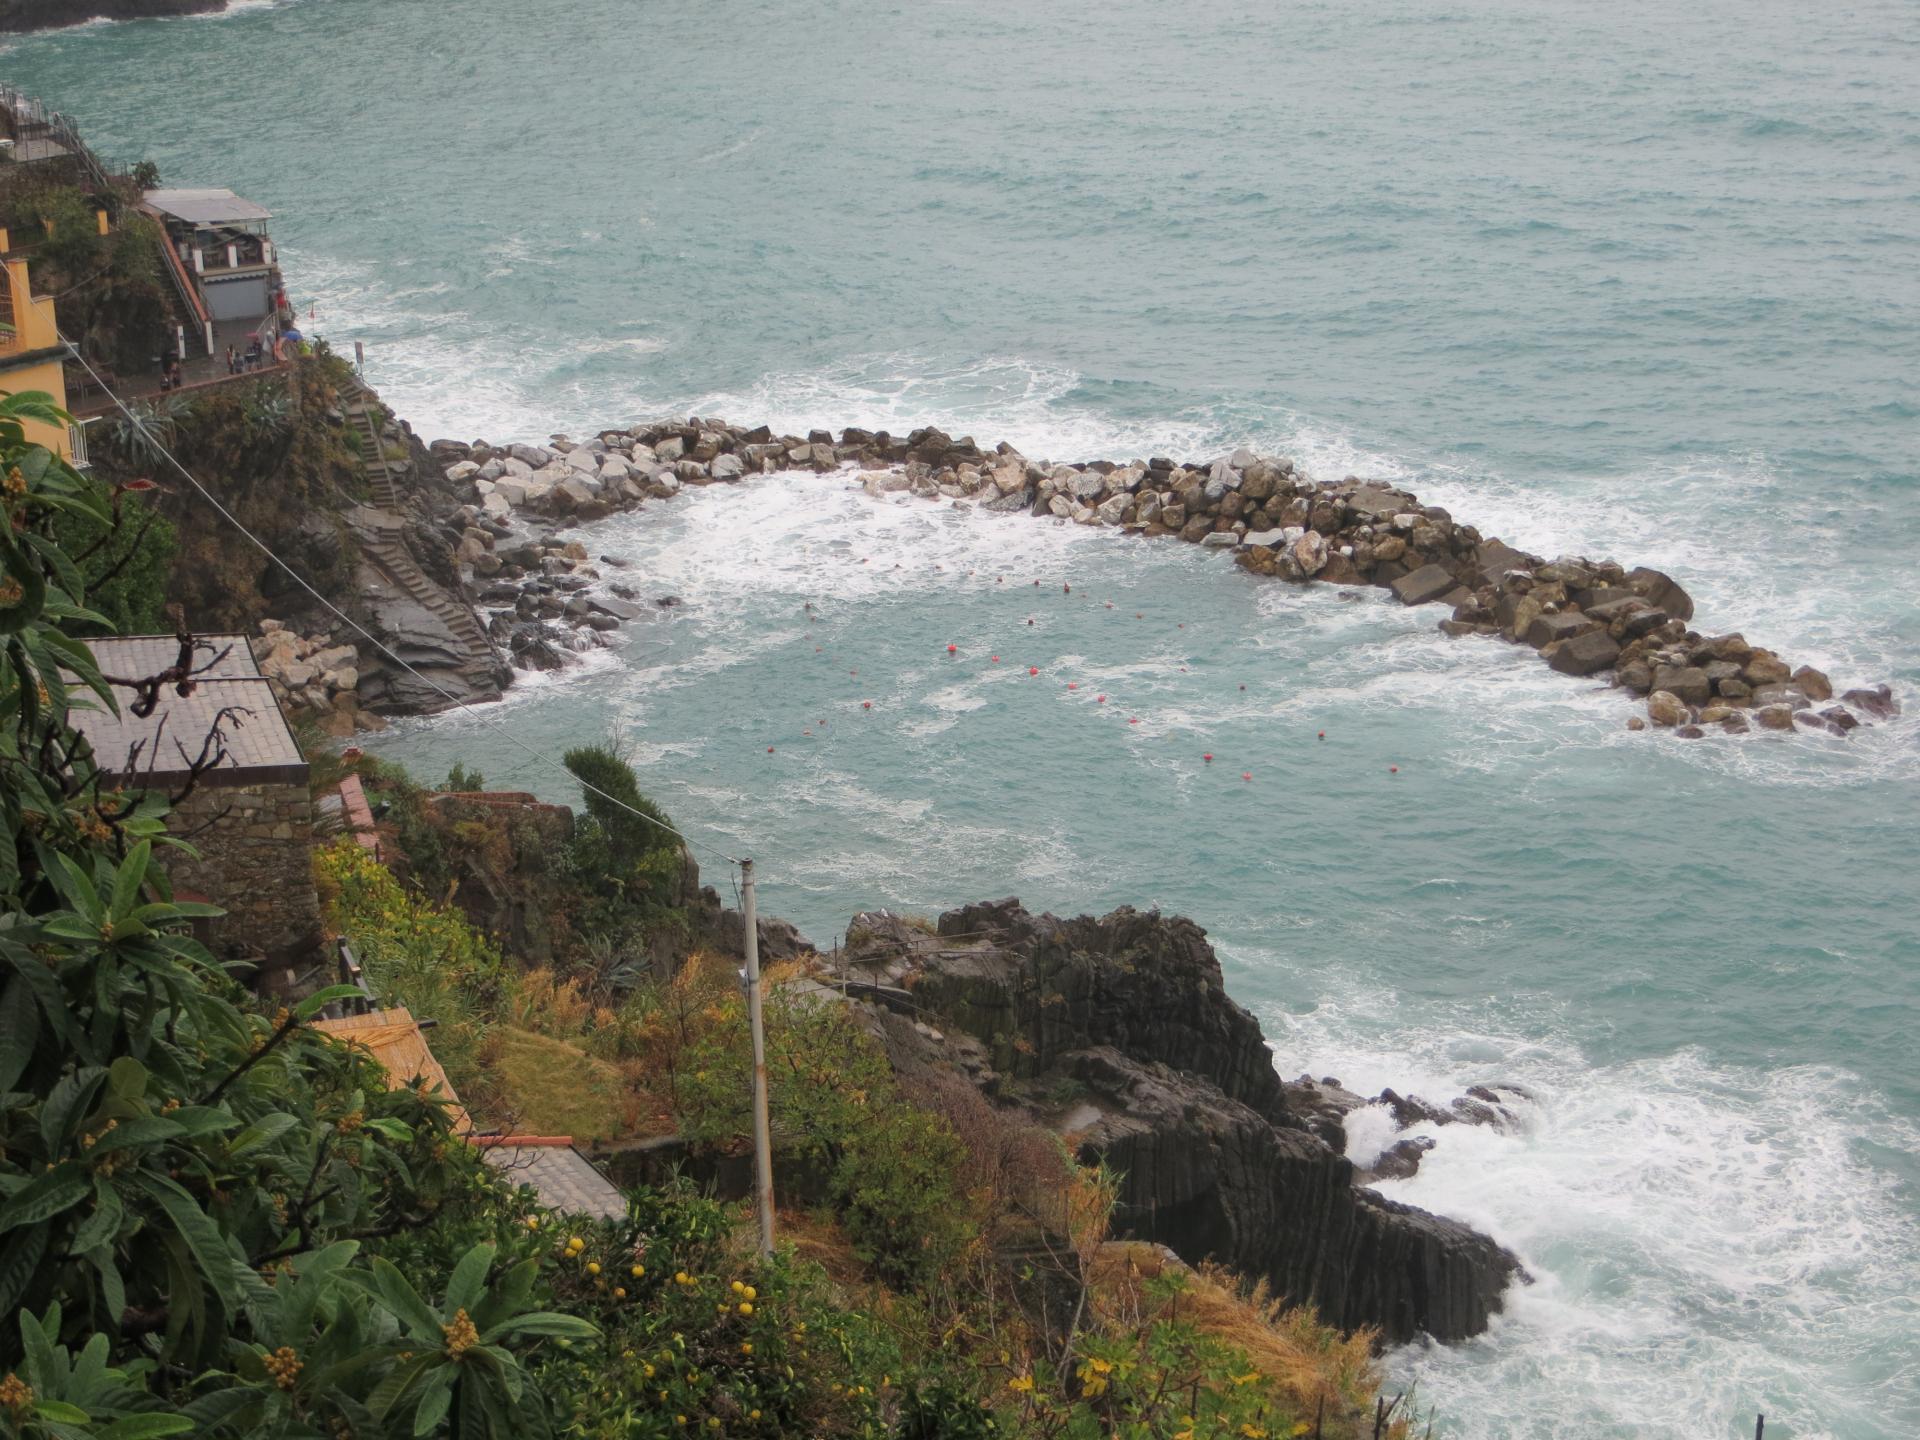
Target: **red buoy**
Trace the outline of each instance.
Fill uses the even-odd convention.
[[[1390,766],[1390,773],[1398,774],[1398,766]]]
[[[1133,717],[1129,717],[1128,722],[1129,725],[1137,725],[1139,722],[1137,718]]]
[[[951,654],[957,653],[957,645],[949,643],[946,648],[948,653]]]
[[[1318,732],[1318,738],[1323,741],[1326,737],[1326,734],[1323,730]]]
[[[1096,697],[1097,703],[1106,704],[1107,697],[1103,694],[1101,694]]]
[[[1039,673],[1037,667],[1029,666],[1029,672],[1030,676],[1035,676]]]
[[[866,710],[871,710],[872,706],[872,701],[862,701],[862,708]]]
[[[768,754],[775,753],[775,747],[770,746],[766,748]]]
[[[1251,782],[1252,777],[1251,772],[1243,772],[1243,781]]]
[[[1067,687],[1070,690],[1078,690],[1077,682],[1068,682]]]
[[[1214,757],[1211,753],[1204,753],[1202,759],[1210,764]]]
[[[999,663],[999,655],[995,655],[991,657],[992,663]]]

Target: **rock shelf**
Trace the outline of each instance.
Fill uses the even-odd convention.
[[[606,630],[641,613],[631,598],[598,599],[578,593],[598,577],[581,546],[541,545],[518,536],[525,521],[585,522],[698,487],[765,473],[844,471],[871,495],[902,494],[1187,542],[1229,551],[1249,573],[1294,582],[1382,586],[1404,605],[1445,605],[1451,612],[1438,626],[1448,636],[1492,636],[1533,649],[1559,674],[1601,678],[1646,702],[1627,727],[1668,729],[1679,737],[1802,730],[1838,737],[1899,713],[1900,704],[1887,683],[1837,693],[1827,675],[1732,634],[1708,634],[1694,628],[1695,602],[1678,580],[1658,570],[1584,556],[1543,558],[1482,532],[1386,481],[1309,479],[1289,460],[1242,449],[1201,464],[1168,459],[1056,464],[1028,459],[1005,442],[990,450],[930,427],[902,436],[853,428],[798,437],[696,417],[604,430],[581,442],[557,434],[547,446],[438,440],[429,447],[452,483],[472,486],[473,501],[455,513],[459,560],[483,584],[482,603],[512,603],[520,631],[496,615],[496,635],[525,663],[555,663],[569,646],[538,626],[551,619]]]

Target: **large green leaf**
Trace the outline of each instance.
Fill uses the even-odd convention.
[[[504,1321],[481,1338],[489,1343],[495,1338],[532,1335],[553,1336],[587,1340],[597,1338],[601,1333],[598,1327],[579,1317],[557,1312],[535,1312]]]
[[[147,1413],[124,1417],[95,1432],[92,1440],[155,1440],[159,1437],[190,1433],[195,1427],[195,1422],[184,1414]]]
[[[334,1001],[350,998],[364,998],[365,992],[358,986],[347,984],[335,984],[323,988],[299,1002],[296,1008],[297,1018],[303,1021],[309,1020]]]
[[[458,1310],[468,1310],[470,1318],[484,1292],[485,1282],[496,1252],[496,1245],[482,1242],[468,1250],[454,1267],[442,1309],[449,1322]]]
[[[77,1204],[91,1192],[91,1179],[84,1168],[70,1161],[37,1177],[0,1206],[0,1233],[45,1221]]]
[[[34,1052],[37,1036],[37,1007],[29,982],[16,972],[0,992],[0,1091],[10,1090],[25,1072]],[[10,839],[0,839],[0,853],[13,854],[13,846]]]
[[[149,1079],[149,1073],[145,1065],[133,1056],[122,1056],[115,1059],[109,1067],[109,1088],[114,1095],[124,1099],[136,1099],[144,1095]]]
[[[61,1153],[78,1122],[91,1110],[96,1093],[106,1078],[106,1070],[90,1065],[64,1077],[53,1086],[41,1108],[39,1128],[49,1156]]]
[[[155,1175],[141,1175],[137,1183],[164,1211],[191,1253],[206,1281],[229,1309],[233,1308],[237,1298],[233,1259],[224,1236],[194,1198],[174,1181]]]
[[[441,1318],[429,1307],[406,1277],[391,1262],[376,1256],[371,1267],[372,1292],[398,1320],[405,1331],[414,1338],[438,1346],[444,1342]]]
[[[90,1423],[92,1417],[84,1409],[66,1402],[50,1400],[35,1400],[33,1408],[37,1418],[50,1424],[73,1425],[85,1425]]]
[[[430,1376],[421,1394],[415,1413],[412,1434],[416,1437],[423,1437],[434,1431],[445,1417],[452,1403],[456,1373],[455,1367],[447,1366]]]
[[[228,1143],[228,1155],[237,1158],[255,1149],[270,1143],[300,1123],[300,1116],[283,1111],[274,1111],[250,1124]]]
[[[94,1208],[81,1224],[72,1241],[72,1248],[77,1252],[83,1253],[101,1245],[109,1244],[116,1236],[124,1216],[124,1205],[117,1189],[109,1179],[98,1176],[93,1178]]]
[[[415,1354],[411,1360],[403,1361],[378,1384],[367,1398],[367,1406],[377,1420],[382,1420],[402,1402],[410,1389],[416,1385],[430,1368],[446,1363],[444,1354],[436,1350],[431,1352]]]
[[[36,1269],[47,1247],[50,1228],[45,1222],[14,1234],[0,1257],[0,1314],[9,1314],[26,1293],[33,1280]]]
[[[131,849],[116,871],[109,906],[109,914],[117,920],[128,916],[139,905],[141,890],[145,883],[151,856],[151,843],[143,840]]]

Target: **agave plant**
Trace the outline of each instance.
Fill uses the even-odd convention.
[[[101,448],[117,466],[133,472],[150,471],[164,467],[166,451],[173,447],[182,421],[190,414],[192,402],[184,395],[165,395],[131,402],[128,414],[102,429]]]

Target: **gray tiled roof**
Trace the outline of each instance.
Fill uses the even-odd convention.
[[[147,190],[144,197],[148,206],[186,222],[199,225],[263,221],[271,218],[271,212],[254,202],[247,200],[224,188],[174,188]]]
[[[305,783],[309,769],[266,679],[260,674],[245,636],[228,634],[197,637],[194,668],[219,660],[195,678],[191,695],[180,697],[172,686],[162,686],[153,714],[142,719],[131,714],[134,692],[115,686],[120,715],[108,714],[92,696],[77,692],[72,721],[91,743],[102,770],[122,772],[138,744],[137,778],[163,784],[183,778],[219,712],[230,707],[247,713],[230,714],[224,728],[228,753],[217,770],[203,776],[204,783]],[[176,663],[179,643],[172,635],[92,638],[86,642],[104,674],[130,679],[154,675]]]
[[[544,1206],[563,1212],[617,1220],[627,1212],[620,1190],[575,1149],[564,1145],[515,1146],[510,1141],[487,1147],[484,1153],[487,1161],[506,1172],[514,1182],[533,1187]]]

